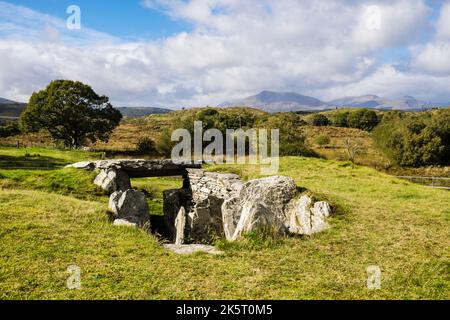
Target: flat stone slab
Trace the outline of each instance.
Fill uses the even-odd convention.
[[[173,252],[177,254],[187,255],[192,254],[198,252],[203,252],[208,254],[217,255],[223,254],[223,252],[218,250],[216,247],[207,245],[197,244],[182,245],[170,244],[164,244],[163,246],[164,248]]]
[[[171,160],[155,160],[133,159],[114,159],[112,160],[84,161],[66,166],[66,168],[73,168],[87,170],[91,170],[98,169],[103,170],[112,169],[121,170],[127,173],[131,178],[148,177],[175,176],[184,175],[187,173],[186,169],[202,168],[200,164],[183,164],[175,163]]]

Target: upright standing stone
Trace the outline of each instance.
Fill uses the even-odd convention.
[[[181,207],[178,213],[177,217],[175,221],[176,234],[175,239],[175,244],[178,245],[182,245],[184,242],[185,233],[186,221],[186,212],[184,207]]]

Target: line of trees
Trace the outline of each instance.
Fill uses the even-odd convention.
[[[390,112],[384,115],[383,120],[373,131],[373,137],[376,143],[389,157],[392,160],[399,165],[404,166],[445,165],[450,164],[450,109],[443,109],[416,113],[403,113],[396,111]]]

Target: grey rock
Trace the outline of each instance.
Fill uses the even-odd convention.
[[[309,235],[323,231],[330,227],[326,220],[331,214],[331,206],[326,202],[317,202],[313,204],[313,200],[309,196],[303,195],[298,199],[294,199],[290,204],[288,209],[289,223],[289,231],[294,234]]]
[[[275,176],[266,178],[253,180],[245,184],[237,197],[225,201],[222,206],[223,218],[226,231],[225,234],[228,240],[237,240],[245,233],[257,230],[265,230],[277,234],[283,234],[287,232],[288,225],[287,222],[286,209],[289,203],[295,195],[296,191],[296,185],[292,178],[279,176]]]
[[[218,249],[213,246],[198,244],[183,245],[169,244],[165,244],[162,246],[166,249],[178,254],[186,255],[195,253],[199,252],[203,252],[208,254],[217,255],[223,254],[223,252],[218,250]]]
[[[70,168],[86,170],[94,170],[95,168],[95,162],[91,161],[83,161],[85,162],[80,162],[73,164],[67,165],[66,168]]]
[[[137,224],[135,223],[133,223],[123,219],[115,219],[113,223],[114,226],[120,226],[136,228],[137,226]]]
[[[184,207],[181,207],[176,218],[175,223],[176,232],[175,239],[175,244],[178,245],[182,245],[184,242],[185,233],[186,221],[186,212]]]
[[[130,189],[123,192],[121,191],[116,192],[111,195],[110,200],[109,206],[114,215],[118,219],[122,219],[127,221],[131,223],[134,223],[141,227],[149,227],[150,223],[149,210],[147,202],[143,193],[132,189]]]
[[[96,169],[107,170],[111,169],[120,170],[127,173],[132,178],[140,177],[177,176],[186,175],[186,168],[200,168],[202,165],[194,164],[182,164],[176,163],[170,160],[155,160],[133,159],[114,159],[112,160],[104,160],[76,163],[68,166],[68,167],[91,170]]]
[[[131,184],[129,176],[125,172],[121,170],[111,169],[101,170],[94,181],[94,184],[100,187],[104,190],[111,193],[117,191],[123,191],[131,189]]]

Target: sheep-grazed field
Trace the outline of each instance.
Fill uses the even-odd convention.
[[[182,256],[167,252],[160,246],[158,238],[141,230],[117,228],[110,223],[106,214],[107,196],[92,184],[95,173],[62,168],[66,163],[97,158],[101,154],[45,149],[20,149],[2,148],[0,152],[0,244],[0,299],[116,299],[123,298],[146,299],[438,299],[450,299],[450,199],[448,191],[433,189],[396,179],[373,169],[331,160],[297,157],[282,157],[279,174],[293,177],[298,185],[329,201],[335,207],[335,214],[330,221],[332,229],[318,235],[277,240],[250,235],[241,243],[216,242],[225,255],[213,256],[202,254]],[[149,191],[152,214],[161,214],[162,190],[180,186],[180,181],[172,178],[133,179],[133,186]],[[207,169],[238,173],[245,179],[256,178],[260,170],[252,166],[215,166]],[[380,291],[366,288],[367,266],[379,266],[382,272]],[[81,290],[69,290],[66,286],[69,265],[78,265],[81,270]]]

